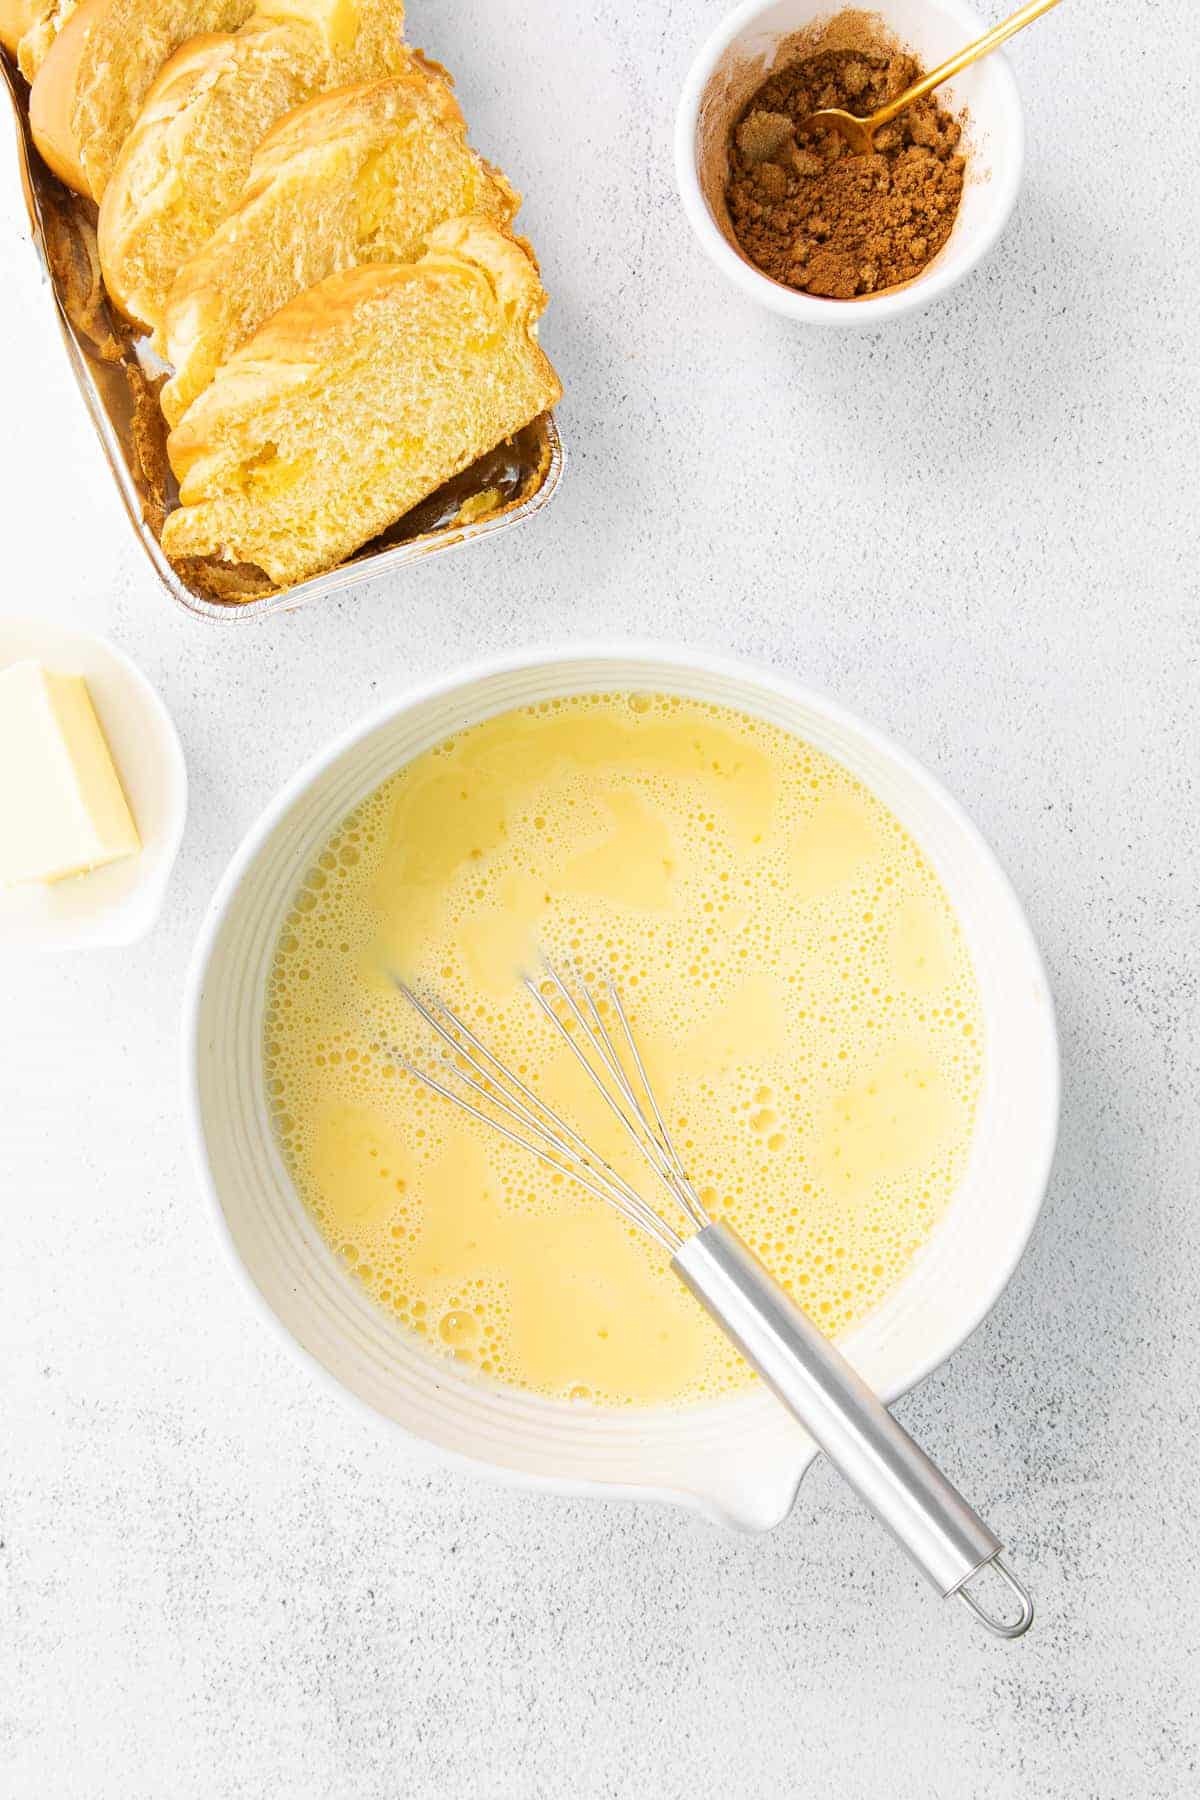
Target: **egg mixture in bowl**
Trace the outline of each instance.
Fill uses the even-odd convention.
[[[781,727],[716,704],[647,690],[543,700],[469,726],[407,763],[344,817],[308,866],[281,927],[268,975],[264,1035],[265,1079],[274,1132],[292,1183],[327,1244],[373,1300],[429,1352],[502,1387],[609,1407],[681,1405],[737,1392],[755,1378],[669,1268],[665,1254],[597,1200],[420,1085],[402,1062],[433,1063],[437,1044],[396,990],[397,977],[440,997],[603,1155],[645,1186],[615,1123],[521,985],[542,957],[618,983],[678,1147],[711,1214],[728,1219],[813,1317],[832,1334],[846,1333],[897,1287],[965,1172],[982,1084],[981,996],[959,924],[928,861],[885,805],[835,760]]]

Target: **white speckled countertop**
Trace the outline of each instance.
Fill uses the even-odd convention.
[[[171,610],[133,542],[69,376],[28,242],[7,142],[0,146],[2,605],[108,631],[160,685],[181,730],[193,785],[190,825],[161,927],[134,951],[0,965],[0,1359],[0,1792],[14,1800],[434,1800],[766,1800],[800,1794],[851,1800],[1180,1800],[1200,1783],[1197,1510],[1200,998],[1196,261],[1200,208],[1192,130],[1145,105],[1200,94],[1200,41],[1190,5],[1068,4],[1013,45],[1030,128],[1027,181],[1013,225],[989,264],[936,310],[874,337],[800,335],[739,301],[691,244],[669,166],[673,104],[688,59],[719,10],[700,0],[595,5],[411,0],[410,34],[455,67],[475,138],[529,194],[524,214],[554,296],[544,337],[564,376],[572,465],[561,497],[528,529],[254,630],[207,627]],[[184,1153],[176,1075],[180,983],[203,905],[245,826],[311,750],[407,681],[497,646],[614,632],[674,638],[754,655],[832,693],[912,747],[962,800],[1008,865],[1044,948],[1060,1010],[1066,1073],[1062,1144],[1041,1226],[1012,1286],[982,1330],[899,1411],[1008,1536],[1040,1603],[1032,1635],[1006,1648],[927,1595],[828,1470],[814,1470],[787,1525],[766,1538],[735,1537],[676,1511],[531,1498],[417,1464],[399,1440],[318,1388],[257,1324],[227,1276]]]

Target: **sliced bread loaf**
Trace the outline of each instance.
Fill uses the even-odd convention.
[[[162,548],[175,561],[203,558],[259,567],[280,587],[336,565],[444,482],[555,403],[562,389],[536,339],[536,322],[547,300],[535,266],[520,244],[484,219],[463,219],[438,226],[429,236],[427,252],[415,263],[368,265],[333,274],[284,305],[227,363],[171,435],[167,449],[180,484],[181,507],[166,518]]]
[[[402,74],[320,95],[287,115],[258,146],[241,199],[202,248],[180,268],[167,300],[161,333],[165,355],[176,372],[161,392],[162,409],[173,426],[223,363],[268,317],[297,293],[333,272],[367,262],[409,262],[418,255],[430,230],[444,220],[476,213],[505,226],[519,206],[519,195],[469,147],[460,110],[442,74],[412,53]]]
[[[98,233],[100,263],[109,295],[127,317],[157,332],[170,287],[181,265],[202,246],[241,193],[255,150],[269,127],[303,100],[329,87],[395,72],[406,64],[401,0],[267,0],[237,33],[194,38],[164,64],[114,166],[101,205]]]
[[[198,33],[236,30],[253,11],[253,0],[81,0],[51,42],[37,70],[30,97],[30,121],[35,143],[50,168],[73,189],[100,200],[109,174],[145,96],[163,63],[181,43]]]

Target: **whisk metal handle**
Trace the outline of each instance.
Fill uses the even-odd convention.
[[[672,1260],[681,1278],[943,1597],[959,1593],[982,1623],[1002,1637],[1020,1636],[1032,1621],[1033,1608],[1027,1592],[998,1559],[1004,1546],[832,1345],[728,1226],[716,1221],[686,1240]],[[994,1565],[1021,1605],[1015,1623],[994,1617],[966,1586],[989,1563]]]

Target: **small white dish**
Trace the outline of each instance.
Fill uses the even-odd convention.
[[[1008,224],[1020,186],[1024,159],[1024,123],[1011,65],[995,51],[936,90],[939,101],[955,114],[966,107],[967,174],[961,204],[949,241],[920,275],[904,285],[852,300],[828,299],[801,293],[773,280],[745,258],[733,242],[724,203],[729,127],[769,72],[793,35],[834,16],[838,8],[815,0],[747,0],[717,27],[690,68],[677,111],[675,142],[676,174],[684,209],[698,242],[719,270],[751,300],[796,322],[846,329],[871,328],[919,310],[960,282],[991,250]],[[898,39],[930,69],[983,34],[988,25],[962,0],[886,0],[875,10]]]
[[[78,877],[50,884],[34,883],[0,889],[0,951],[72,950],[129,944],[148,933],[159,915],[183,833],[187,808],[187,776],[176,728],[156,690],[124,653],[102,638],[41,620],[0,618],[0,668],[31,657],[57,673],[80,675],[85,679],[143,844],[140,853]]]

